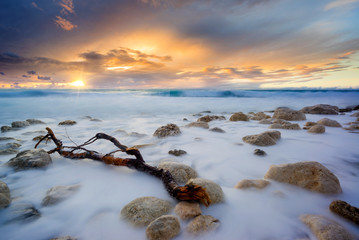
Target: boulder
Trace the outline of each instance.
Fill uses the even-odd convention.
[[[259,121],[265,119],[271,118],[271,117],[263,112],[260,112],[253,114],[253,116],[249,118],[252,120],[256,120]]]
[[[7,219],[9,219],[9,222],[20,222],[27,223],[36,220],[41,217],[41,214],[37,208],[31,204],[25,203],[16,204],[14,203],[9,206],[9,212],[7,212]]]
[[[301,127],[296,123],[287,123],[283,124],[275,123],[269,126],[270,129],[279,129],[296,130],[301,130]]]
[[[166,170],[170,172],[176,182],[180,184],[185,183],[192,178],[196,178],[197,177],[197,173],[194,169],[187,165],[181,163],[171,162],[163,162],[158,165],[158,168]]]
[[[207,129],[209,128],[209,126],[207,122],[194,122],[187,124],[186,127],[197,127]]]
[[[219,116],[211,115],[213,116],[207,115],[202,117],[201,117],[196,120],[199,122],[209,122],[215,120],[225,120],[227,119],[223,116]]]
[[[263,119],[258,122],[260,124],[272,124],[272,121],[269,119]]]
[[[45,197],[42,201],[42,205],[45,206],[55,205],[56,204],[67,199],[76,193],[76,192],[80,187],[80,185],[76,184],[77,185],[61,186],[57,186],[50,188],[47,192]]]
[[[317,125],[317,123],[315,122],[308,121],[310,122],[306,122],[303,128],[303,129],[307,129],[306,130],[315,125]]]
[[[146,226],[154,220],[163,215],[167,214],[171,209],[171,203],[168,201],[156,198],[157,197],[143,197],[135,199],[122,208],[121,213],[122,218],[128,221],[135,226]]]
[[[4,149],[1,149],[0,151],[0,155],[4,155],[17,154],[19,151],[15,148],[8,148]]]
[[[213,231],[219,227],[220,225],[219,220],[209,215],[200,215],[193,219],[188,225],[186,229],[187,231],[188,232],[194,235],[198,235],[209,232],[209,231]]]
[[[342,127],[342,125],[338,122],[337,121],[326,118],[324,118],[316,122],[318,123],[318,124],[330,127]]]
[[[7,142],[6,147],[16,149],[22,146],[21,144],[17,143],[13,143],[15,142],[11,143],[8,143]]]
[[[308,114],[328,114],[338,115],[339,109],[337,106],[334,106],[326,104],[319,104],[312,106],[308,106],[301,109],[300,112]]]
[[[327,194],[338,194],[342,192],[342,188],[338,179],[333,173],[321,164],[317,162],[311,161],[313,162],[301,162],[289,164],[273,165],[270,168],[267,172],[264,177],[266,179],[271,179],[276,181],[281,182],[287,183],[310,190],[315,192]]]
[[[355,117],[359,117],[359,112],[357,112],[351,115],[349,116]]]
[[[27,122],[31,125],[40,124],[46,124],[42,121],[37,119],[27,119],[26,122]]]
[[[14,121],[16,122],[12,122],[11,127],[14,128],[22,128],[28,126],[30,126],[30,123],[26,121]]]
[[[318,125],[315,125],[309,128],[308,131],[310,133],[320,134],[325,133],[325,127],[322,125],[316,124]]]
[[[264,156],[267,155],[266,152],[260,149],[255,149],[254,151],[254,155],[260,156]]]
[[[286,120],[289,121],[297,121],[306,120],[306,118],[305,114],[299,111],[294,110],[286,107],[280,107],[276,109],[274,113],[273,118]]]
[[[336,200],[331,203],[329,207],[331,211],[342,217],[343,217],[353,222],[358,225],[359,225],[359,208],[356,207],[351,205],[344,201],[338,200]]]
[[[3,208],[8,207],[6,206],[10,205],[11,201],[10,191],[6,183],[0,181],[0,209]]]
[[[20,141],[12,137],[0,137],[0,141],[4,141],[15,140]]]
[[[266,180],[261,179],[253,180],[246,179],[239,181],[235,186],[235,188],[240,189],[244,189],[253,188],[262,189],[268,186],[270,182]]]
[[[160,217],[151,222],[146,229],[146,235],[149,240],[168,240],[173,238],[179,234],[180,232],[180,223],[177,217],[172,215],[164,215]]]
[[[250,135],[243,137],[242,140],[247,143],[259,146],[268,146],[275,145],[277,140],[280,139],[281,135],[282,134],[278,131],[267,131],[259,134],[251,135]]]
[[[353,240],[357,239],[357,238],[336,222],[324,216],[316,215],[306,214],[300,216],[300,220],[309,227],[318,240]]]
[[[238,113],[235,113],[231,116],[229,120],[232,121],[249,121],[249,117],[245,114],[241,112],[236,112]]]
[[[57,125],[64,126],[69,126],[77,124],[77,122],[73,120],[64,120],[66,121],[62,121]]]
[[[196,202],[192,202],[182,201],[176,205],[174,210],[176,214],[180,217],[181,220],[188,220],[193,218],[202,214],[200,207],[200,204]]]
[[[2,126],[1,128],[1,132],[7,132],[13,130],[12,127],[8,126]]]
[[[216,127],[209,129],[209,131],[220,133],[225,133],[225,131],[223,129]]]
[[[51,163],[52,163],[51,157],[50,156],[45,150],[41,149],[33,149],[29,150],[26,150],[19,153],[13,158],[8,161],[7,164],[12,167],[16,170],[25,170],[31,168],[40,168],[45,167]]]
[[[179,156],[187,154],[187,152],[183,150],[179,149],[180,150],[177,149],[173,149],[175,150],[170,150],[168,153],[168,154],[176,156]]]
[[[158,136],[156,137],[162,138],[170,136],[175,136],[181,134],[181,132],[178,126],[174,124],[167,124],[166,126],[162,126],[157,129],[154,133],[153,136]]]
[[[190,179],[186,184],[198,185],[206,189],[207,192],[210,198],[212,204],[217,203],[223,202],[224,200],[224,193],[221,187],[216,183],[210,180],[201,178],[193,178],[195,179]]]

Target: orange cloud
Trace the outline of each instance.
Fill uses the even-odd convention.
[[[56,16],[55,24],[64,30],[69,31],[74,30],[72,29],[77,28],[77,25],[73,24],[69,21],[59,16]]]

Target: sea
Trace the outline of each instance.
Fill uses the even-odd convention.
[[[185,230],[190,221],[181,221],[181,232],[175,239],[243,239],[254,240],[315,238],[311,230],[298,219],[303,214],[315,214],[325,216],[337,222],[354,234],[359,235],[358,227],[331,212],[328,207],[333,200],[343,200],[359,208],[359,134],[342,128],[326,127],[325,134],[311,134],[304,130],[280,130],[281,138],[275,146],[259,147],[242,142],[244,136],[269,131],[268,126],[253,120],[236,122],[228,121],[234,112],[264,112],[271,116],[277,107],[288,107],[296,110],[317,104],[329,104],[342,108],[359,105],[359,90],[217,90],[213,89],[91,90],[76,89],[68,90],[10,89],[0,91],[0,126],[10,126],[12,122],[38,118],[46,124],[33,125],[14,131],[0,133],[0,137],[11,137],[18,140],[0,141],[0,150],[13,141],[20,144],[19,151],[32,149],[36,143],[33,138],[44,133],[46,127],[50,127],[61,141],[68,146],[79,145],[100,132],[113,136],[126,146],[144,145],[140,150],[146,162],[154,166],[167,161],[184,163],[196,170],[199,177],[211,180],[220,185],[224,193],[224,202],[201,207],[203,215],[211,215],[219,220],[221,226],[214,231],[194,237]],[[178,202],[169,196],[161,182],[152,176],[125,167],[111,166],[87,159],[79,160],[66,159],[55,153],[51,155],[53,163],[46,168],[15,171],[5,164],[17,154],[0,155],[0,180],[10,187],[12,202],[9,207],[0,210],[0,240],[37,240],[68,236],[81,240],[146,239],[145,228],[133,227],[120,216],[121,209],[131,201],[139,197],[152,196],[170,201],[174,207]],[[344,192],[338,195],[324,195],[286,184],[273,181],[264,189],[251,189],[241,190],[233,187],[242,179],[263,179],[270,166],[304,161],[315,161],[321,163],[337,176]],[[42,201],[49,189],[55,186],[64,186],[80,184],[79,190],[60,203],[50,206],[43,206]],[[200,115],[223,115],[227,120],[210,121],[209,126],[223,129],[225,133],[212,132],[207,129],[185,127],[188,123],[196,121]],[[336,115],[306,115],[307,121],[294,121],[302,127],[308,121],[317,121],[325,117],[338,121],[344,128],[357,119],[351,116],[354,111]],[[152,135],[156,128],[172,122],[180,127],[182,135],[160,139]],[[111,143],[104,141],[98,141],[87,148],[103,153],[108,153],[117,149]],[[17,218],[25,206],[30,206],[38,211],[39,217],[28,220]],[[183,149],[188,153],[179,157],[167,154],[172,149]],[[58,123],[65,120],[75,120],[77,124],[70,126],[59,126]],[[48,151],[55,147],[51,142],[41,143],[39,147]],[[252,154],[258,147],[268,154],[263,157]],[[124,157],[123,153],[116,153],[115,156]],[[169,214],[175,215],[172,209]]]

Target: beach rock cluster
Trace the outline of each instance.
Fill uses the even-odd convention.
[[[160,127],[154,132],[153,136],[155,136],[159,138],[162,138],[170,136],[176,136],[180,134],[181,134],[180,128],[176,125],[171,123],[172,124],[167,124],[166,126],[162,126]]]
[[[250,144],[260,146],[268,146],[275,145],[278,139],[279,140],[281,137],[281,133],[278,131],[267,131],[262,133],[253,135],[249,135],[242,138],[243,141]]]
[[[1,127],[1,132],[6,132],[14,130],[17,130],[31,125],[40,124],[46,124],[42,121],[37,119],[28,119],[24,121],[15,121],[11,123],[11,126],[6,126],[6,125]]]

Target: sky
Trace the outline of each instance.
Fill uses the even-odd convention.
[[[196,0],[0,0],[0,88],[81,88],[114,89],[203,88],[220,89],[317,88],[359,88],[359,0]]]

